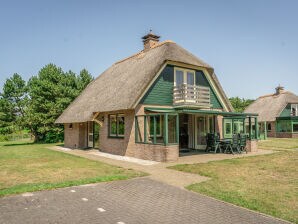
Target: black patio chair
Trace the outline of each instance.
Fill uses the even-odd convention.
[[[228,144],[226,144],[225,149],[225,153],[229,152],[233,154],[235,154],[235,152],[240,153],[240,151],[239,138],[237,134],[235,134],[234,136],[233,134],[232,141]]]
[[[215,133],[208,133],[206,137],[206,142],[207,144],[205,152],[212,152],[217,153],[217,152],[219,148],[220,152],[221,152],[220,144],[218,135]]]
[[[243,134],[240,134],[240,138],[239,145],[240,151],[241,153],[245,152],[247,153],[246,145],[247,143],[247,135]]]

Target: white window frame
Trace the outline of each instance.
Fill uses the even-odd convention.
[[[292,116],[298,116],[298,104],[291,104],[291,114]],[[295,110],[295,114],[293,115],[292,114],[293,107]]]
[[[196,86],[196,77],[195,73],[196,74],[195,70],[187,69],[176,67],[174,69],[174,86],[178,86],[176,84],[176,71],[182,71],[183,73],[183,84],[187,84],[187,72],[193,73],[194,77],[194,86]]]

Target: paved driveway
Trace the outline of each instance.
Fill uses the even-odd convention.
[[[284,223],[282,221],[257,213],[228,204],[191,192],[146,178],[140,178],[131,180],[103,183],[92,185],[80,186],[47,191],[36,192],[31,195],[29,194],[6,197],[0,199],[0,224],[11,223],[25,224],[44,223],[93,223],[108,224],[155,223],[181,223],[185,224],[198,223],[239,223],[243,224],[248,223]]]

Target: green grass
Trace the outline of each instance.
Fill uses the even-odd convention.
[[[210,177],[211,179],[205,182],[194,184],[187,187],[187,189],[197,192],[225,201],[244,207],[264,213],[290,221],[298,223],[298,175],[297,171],[298,157],[298,150],[288,149],[285,151],[280,151],[272,154],[219,161],[210,162],[205,164],[177,165],[169,168],[185,172],[188,172]],[[278,139],[270,139],[272,146],[277,146],[276,142],[281,141]],[[297,143],[298,139],[284,145],[291,147]],[[270,148],[270,144],[266,143],[266,147]]]
[[[259,141],[258,146],[263,149],[278,150],[278,151],[282,150],[283,151],[285,150],[298,149],[298,139],[296,138],[270,138],[267,140]]]
[[[0,145],[0,197],[5,195],[16,194],[25,192],[49,189],[107,181],[122,180],[146,175],[145,173],[110,165],[97,161],[91,160],[68,154],[47,149],[46,147],[51,146],[50,144],[33,144],[29,142],[2,142]]]

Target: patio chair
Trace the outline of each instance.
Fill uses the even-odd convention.
[[[243,134],[240,134],[240,142],[239,140],[240,152],[243,153],[245,151],[247,153],[246,145],[247,139],[247,135]]]
[[[234,134],[236,135],[233,135],[231,143],[226,145],[225,149],[225,153],[229,152],[233,154],[235,154],[235,151],[239,153],[240,153],[240,148],[239,139],[238,135]]]
[[[217,153],[218,149],[219,149],[221,153],[220,143],[219,142],[218,135],[217,135],[214,133],[208,133],[206,137],[206,140],[207,144],[205,152],[209,152],[214,151],[212,152]]]

